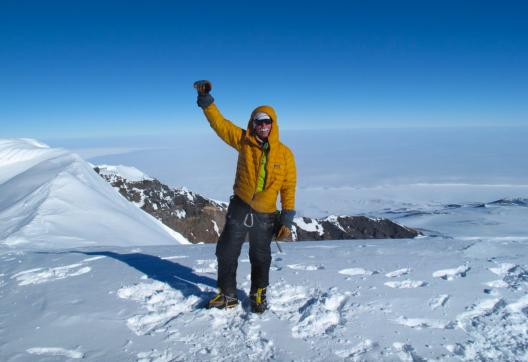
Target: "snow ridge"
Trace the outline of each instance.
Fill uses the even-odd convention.
[[[34,141],[22,140],[0,140],[0,244],[21,247],[53,248],[100,245],[160,245],[185,243],[186,239],[177,233],[164,228],[153,218],[133,206],[95,173],[90,165],[78,156],[65,150],[49,148]]]

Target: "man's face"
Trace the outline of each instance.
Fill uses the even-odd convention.
[[[271,131],[272,125],[272,120],[270,119],[260,119],[258,120],[254,120],[254,126],[255,132],[260,139],[265,140],[267,139]]]

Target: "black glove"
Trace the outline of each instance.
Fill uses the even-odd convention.
[[[280,224],[285,226],[289,228],[290,229],[292,228],[293,220],[296,213],[295,210],[283,210],[281,211],[280,220]]]
[[[197,90],[198,94],[197,102],[198,106],[204,109],[206,108],[214,102],[214,98],[209,94],[212,88],[212,83],[207,80],[199,80],[201,81],[196,81],[194,84],[194,88]]]

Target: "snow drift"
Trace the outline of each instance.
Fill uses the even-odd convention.
[[[30,139],[0,139],[0,245],[51,248],[78,247],[95,245],[116,246],[147,245],[163,245],[189,242],[183,236],[171,230],[152,217],[128,202],[93,171],[92,166],[77,155],[62,149],[55,149]]]

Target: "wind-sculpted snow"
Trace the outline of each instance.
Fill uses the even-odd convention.
[[[105,245],[159,245],[189,242],[177,233],[164,227],[155,219],[137,209],[117,193],[95,173],[90,165],[78,156],[65,150],[50,148],[29,140],[0,140],[0,244],[16,247],[37,248],[54,248]]]
[[[20,272],[11,277],[14,278],[18,281],[20,286],[35,284],[47,283],[48,282],[67,278],[77,276],[91,272],[91,267],[80,264],[75,264],[46,269],[38,268]]]
[[[71,359],[81,359],[84,357],[84,353],[74,350],[68,350],[63,348],[51,347],[35,347],[27,349],[27,352],[32,355],[47,356],[58,356],[65,357]]]
[[[50,147],[37,141],[30,139],[0,139],[0,167],[11,165],[17,163],[22,163],[36,159],[44,155],[48,155],[51,152]]]

